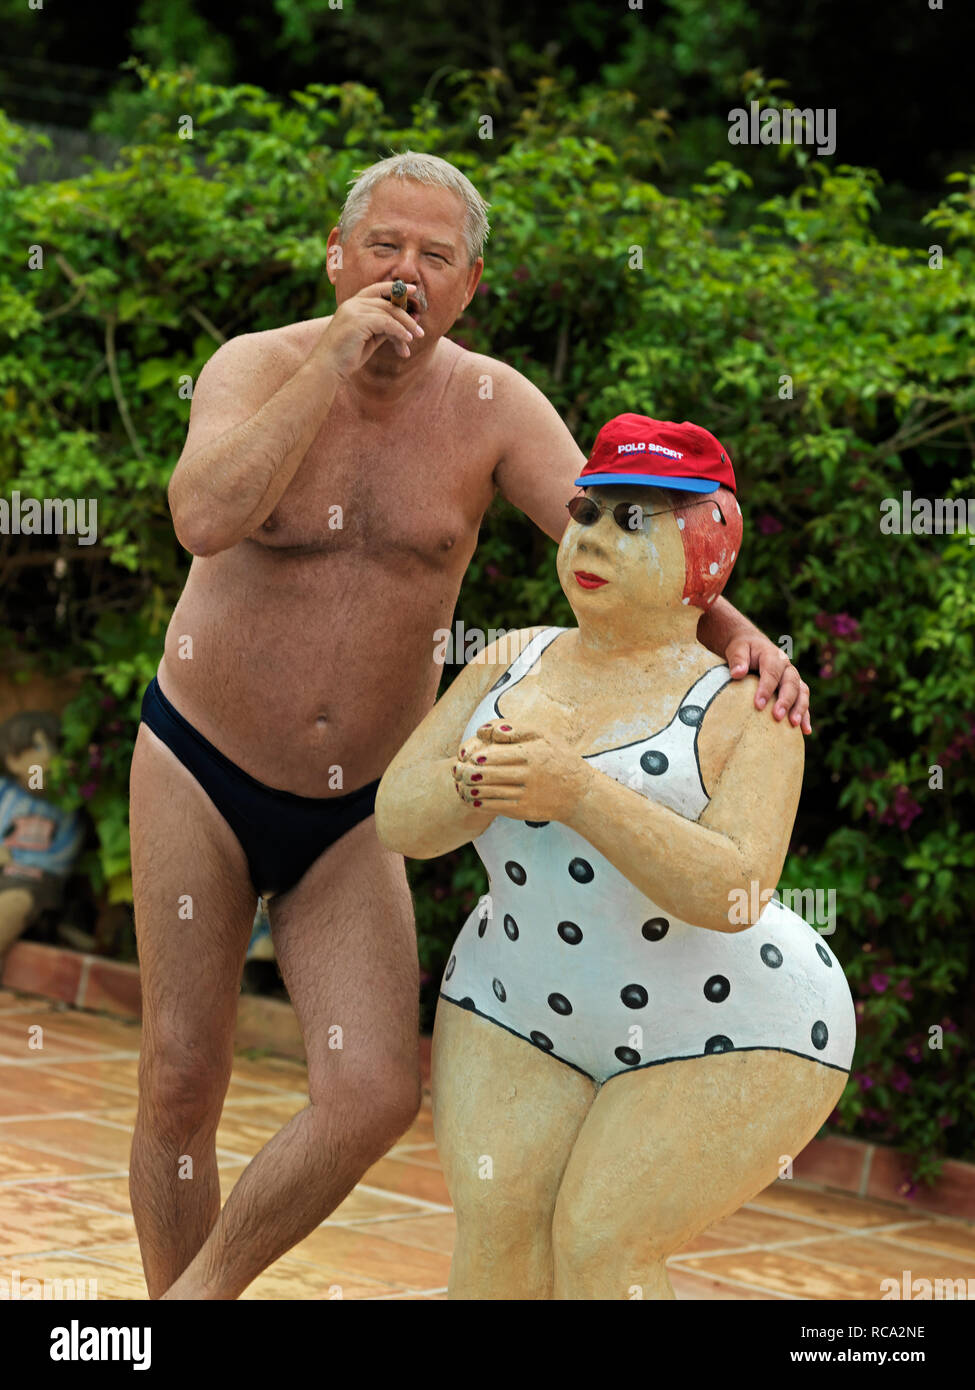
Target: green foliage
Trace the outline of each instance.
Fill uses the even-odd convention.
[[[404,129],[387,120],[378,94],[358,85],[311,86],[283,102],[250,85],[223,89],[182,74],[142,71],[145,97],[132,105],[131,139],[116,165],[68,182],[16,189],[24,133],[0,120],[0,237],[11,252],[0,273],[0,491],[99,498],[100,543],[85,554],[68,539],[0,538],[6,629],[0,656],[23,669],[84,670],[88,680],[66,716],[63,795],[90,808],[99,836],[92,881],[105,898],[127,897],[126,772],[142,688],[155,666],[188,562],[173,537],[164,490],[184,437],[190,404],[179,391],[223,338],[330,312],[323,246],[353,172],[393,149],[435,150],[464,168],[491,201],[493,229],[482,290],[453,332],[460,344],[510,361],[547,393],[586,451],[603,420],[626,409],[707,424],[732,449],[746,518],[746,542],[729,597],[773,638],[788,635],[814,696],[804,795],[782,886],[836,891],[838,922],[833,944],[859,1001],[855,1078],[833,1119],[840,1129],[898,1143],[916,1182],[931,1178],[945,1154],[968,1155],[975,1139],[971,1051],[975,1020],[971,911],[975,874],[972,550],[966,538],[880,533],[884,497],[972,497],[974,185],[966,174],[928,217],[929,237],[945,249],[941,270],[919,251],[882,243],[871,229],[884,194],[872,172],[783,151],[794,186],[743,219],[752,181],[738,162],[717,162],[678,196],[653,181],[683,138],[664,110],[648,113],[627,89],[569,95],[543,76],[493,146],[476,140],[476,116],[499,74],[450,73]],[[494,504],[457,605],[465,627],[486,629],[572,621],[554,572],[552,545],[505,502]],[[434,983],[461,921],[486,885],[472,850],[413,867],[422,966]],[[30,245],[44,247],[44,270],[25,270]],[[279,0],[279,13],[299,30],[302,9]],[[685,5],[683,24],[706,24],[705,10]],[[194,139],[177,139],[178,121],[191,114]],[[929,1029],[944,1024],[944,1047],[928,1047]]]

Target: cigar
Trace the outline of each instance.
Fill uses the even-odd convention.
[[[397,278],[393,283],[391,289],[391,302],[392,304],[405,310],[408,308],[408,296],[406,283]]]

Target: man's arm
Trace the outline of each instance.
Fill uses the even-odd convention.
[[[208,556],[229,548],[257,529],[273,510],[293,478],[329,412],[340,384],[359,368],[385,340],[391,340],[401,356],[409,356],[409,343],[423,331],[408,314],[382,297],[391,281],[369,286],[339,306],[310,353],[296,369],[270,348],[264,335],[242,335],[222,345],[204,366],[193,394],[187,439],[169,485],[169,503],[178,540],[195,555]]]
[[[565,504],[576,492],[575,482],[586,461],[566,426],[544,394],[513,368],[495,363],[499,368],[497,397],[505,407],[504,426],[505,446],[493,478],[502,495],[531,518],[542,530],[558,543],[569,520]],[[777,688],[778,696],[773,712],[776,721],[788,714],[793,725],[801,725],[804,733],[810,734],[809,689],[781,650],[724,599],[719,597],[699,623],[698,638],[709,650],[726,658],[733,678],[740,678],[755,669],[760,677],[754,705],[761,710]]]

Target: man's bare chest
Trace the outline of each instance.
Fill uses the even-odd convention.
[[[491,442],[471,437],[448,421],[419,423],[406,417],[401,425],[382,429],[348,420],[326,421],[282,498],[253,539],[272,549],[335,552],[353,549],[387,556],[399,551],[435,562],[444,560],[458,550],[470,554],[480,521],[493,494]]]

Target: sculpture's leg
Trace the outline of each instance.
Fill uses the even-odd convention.
[[[847,1084],[847,1074],[786,1052],[757,1050],[725,1053],[662,1064],[611,1078],[600,1090],[577,1139],[559,1192],[553,1224],[556,1299],[674,1298],[664,1261],[702,1230],[737,1209],[778,1178],[781,1165],[804,1149],[831,1112]]]
[[[433,1041],[432,1081],[435,1136],[458,1226],[449,1284],[449,1298],[479,1300],[543,1300],[552,1298],[552,1215],[565,1167],[597,1088],[585,1076],[496,1025],[450,1002],[439,1000]]]

